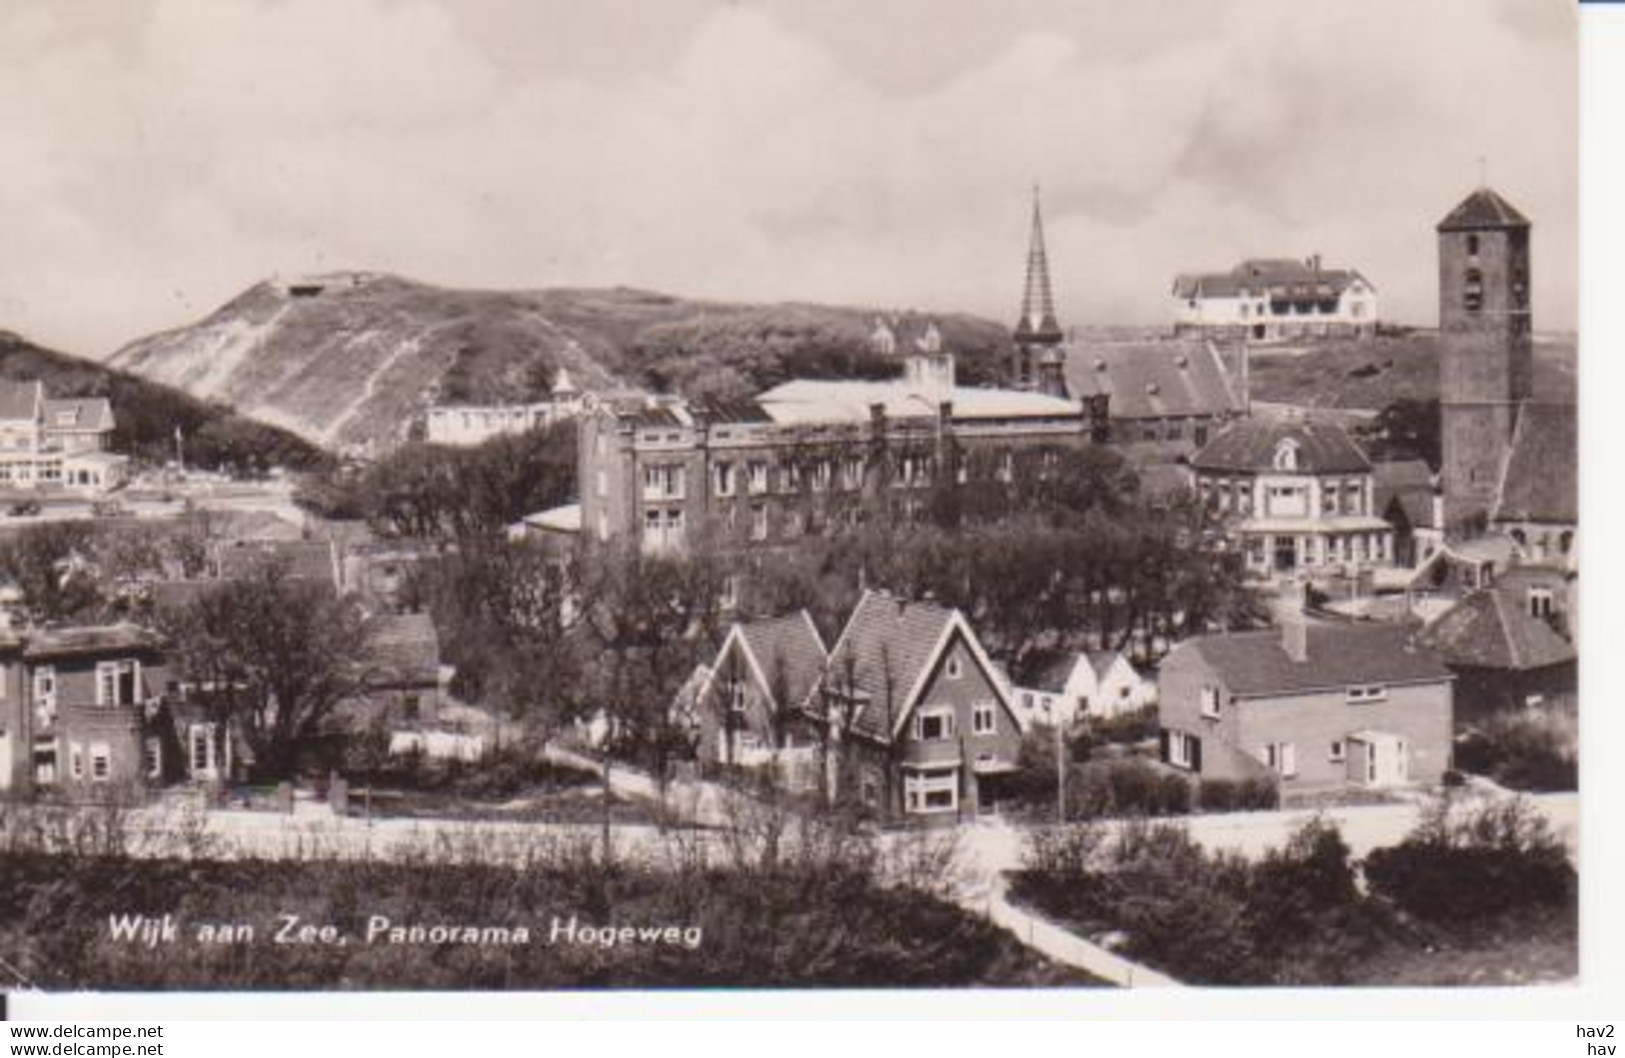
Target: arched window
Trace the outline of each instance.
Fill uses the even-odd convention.
[[[1276,470],[1285,471],[1295,471],[1298,465],[1297,454],[1298,444],[1290,439],[1284,439],[1278,444],[1274,454],[1273,465]]]
[[[1468,268],[1465,273],[1463,293],[1463,304],[1465,309],[1470,312],[1477,312],[1482,309],[1484,296],[1483,277],[1482,272],[1476,268]]]

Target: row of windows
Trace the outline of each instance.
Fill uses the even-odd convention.
[[[957,721],[955,712],[949,706],[917,710],[913,720],[913,735],[916,740],[925,742],[950,741],[957,737]],[[997,708],[993,701],[975,704],[972,709],[972,735],[985,735],[997,733]]]
[[[1386,686],[1378,684],[1349,686],[1345,691],[1345,701],[1351,705],[1371,704],[1387,700],[1388,691]],[[1199,691],[1199,710],[1202,716],[1212,719],[1221,717],[1221,690],[1217,686],[1205,685]]]

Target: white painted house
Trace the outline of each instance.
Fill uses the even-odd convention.
[[[1374,333],[1379,318],[1376,288],[1355,269],[1323,269],[1319,254],[1302,261],[1294,259],[1249,259],[1226,272],[1179,275],[1172,288],[1175,332],[1243,337],[1256,341],[1274,341],[1302,337],[1340,335],[1366,335]]]
[[[1024,724],[1060,722],[1070,726],[1083,719],[1109,719],[1156,703],[1157,685],[1139,673],[1125,655],[1119,651],[1097,650],[1062,654],[1043,666],[1027,685],[1014,687],[1014,697]]]
[[[587,405],[584,395],[572,382],[567,371],[560,367],[549,400],[522,404],[496,405],[442,405],[429,408],[426,417],[426,438],[429,443],[460,447],[476,446],[499,436],[519,434],[578,416]]]

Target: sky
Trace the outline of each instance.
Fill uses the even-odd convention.
[[[104,356],[135,337],[198,319],[264,277],[349,268],[386,271],[447,285],[505,288],[624,285],[725,300],[794,300],[977,313],[1012,322],[1019,306],[1032,186],[1041,185],[1058,309],[1065,325],[1156,324],[1170,320],[1169,284],[1178,272],[1225,269],[1247,256],[1322,257],[1328,267],[1356,267],[1378,287],[1385,317],[1426,326],[1437,321],[1433,224],[1479,183],[1480,173],[1533,219],[1536,329],[1573,330],[1578,306],[1576,10],[1570,0],[950,0],[6,0],[0,7],[0,326],[77,355]]]

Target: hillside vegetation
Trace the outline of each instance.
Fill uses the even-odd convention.
[[[897,370],[867,350],[876,310],[795,304],[745,305],[698,301],[631,289],[553,289],[529,292],[450,290],[387,275],[345,273],[294,284],[261,282],[198,323],[139,340],[113,354],[110,364],[287,428],[312,442],[333,449],[383,449],[407,440],[425,408],[438,403],[516,403],[546,398],[561,367],[581,389],[599,391],[628,387],[738,397],[795,376],[874,377]],[[989,381],[1007,340],[1004,326],[956,314],[938,320],[968,382]]]
[[[1427,400],[1439,396],[1439,335],[1433,331],[1415,331],[1362,340],[1348,339],[1323,340],[1299,347],[1265,347],[1254,350],[1251,365],[1251,389],[1254,400],[1317,407],[1380,410],[1401,399]],[[1576,401],[1576,346],[1573,337],[1550,337],[1536,341],[1534,390],[1538,399],[1571,403]]]
[[[111,442],[114,449],[147,461],[162,462],[175,456],[175,430],[181,430],[187,464],[203,468],[255,472],[278,466],[307,470],[325,459],[320,450],[296,435],[234,413],[230,408],[200,400],[177,390],[118,370],[39,347],[12,333],[0,331],[0,379],[44,382],[47,393],[55,397],[109,397],[114,408],[117,425]]]

